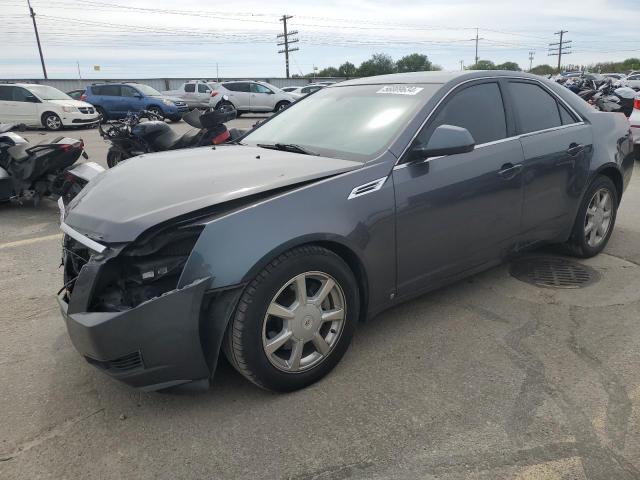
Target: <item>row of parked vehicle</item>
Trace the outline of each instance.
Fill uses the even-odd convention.
[[[637,155],[640,159],[640,73],[632,73],[627,76],[620,74],[604,74],[581,72],[560,75],[554,78],[556,82],[561,84],[601,111],[624,114],[629,120],[635,142]]]
[[[115,82],[91,84],[84,88],[65,93],[53,87],[39,84],[16,83],[0,85],[0,122],[5,123],[23,124],[28,127],[42,127],[55,131],[68,127],[76,127],[97,124],[101,119],[105,121],[124,118],[131,113],[150,112],[158,117],[172,121],[180,121],[184,114],[195,108],[228,110],[232,108],[240,115],[247,112],[260,113],[279,111],[297,100],[326,86],[326,84],[312,84],[302,87],[289,87],[281,89],[265,82],[245,81],[210,82],[202,80],[185,82],[179,89],[161,92],[145,84],[134,82]]]

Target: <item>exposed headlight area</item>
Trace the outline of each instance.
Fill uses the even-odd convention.
[[[64,244],[65,260],[65,279],[68,295],[72,295],[74,279],[80,273],[80,269],[87,263],[100,264],[88,310],[95,312],[119,312],[129,310],[147,301],[161,296],[177,288],[179,279],[186,262],[203,228],[202,226],[188,227],[164,230],[150,236],[144,235],[137,241],[120,249],[119,253],[102,255],[96,254],[69,237],[65,237]]]
[[[164,99],[162,100],[163,104],[164,104],[168,106],[174,106],[174,102],[170,100],[166,99]]]
[[[79,112],[77,111],[79,111],[77,107],[73,106],[62,106],[62,110],[67,113]]]

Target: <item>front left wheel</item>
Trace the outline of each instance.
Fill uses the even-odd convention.
[[[52,112],[48,112],[42,115],[42,122],[45,128],[52,131],[57,131],[62,129],[63,127],[62,121],[58,115]]]
[[[359,295],[357,283],[348,265],[337,254],[318,246],[304,246],[289,251],[279,256],[263,269],[246,288],[227,329],[224,345],[224,351],[231,364],[245,377],[260,387],[276,391],[291,391],[303,388],[319,380],[332,370],[345,353],[351,340],[359,313]]]

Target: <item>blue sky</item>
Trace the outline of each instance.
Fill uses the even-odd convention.
[[[278,18],[283,14],[293,15],[288,28],[299,31],[299,51],[292,54],[291,73],[311,72],[314,67],[336,66],[346,61],[358,64],[379,51],[396,58],[412,52],[426,53],[431,60],[448,70],[459,70],[461,59],[467,65],[473,63],[475,28],[480,28],[480,58],[500,63],[509,60],[528,68],[528,51],[535,50],[534,65],[557,62],[556,57],[547,57],[547,44],[558,40],[553,33],[561,29],[568,30],[567,37],[573,41],[572,53],[565,63],[582,64],[605,60],[620,60],[633,56],[640,57],[640,37],[637,33],[637,19],[640,13],[640,0],[537,0],[533,2],[498,0],[457,0],[435,1],[389,0],[319,1],[245,0],[241,2],[189,0],[31,0],[36,13],[48,71],[51,78],[78,78],[78,64],[83,78],[216,77],[216,69],[223,77],[284,77],[284,57],[278,54],[276,35],[282,28]],[[0,78],[37,78],[42,76],[35,39],[25,0],[0,0],[3,22],[0,28],[0,43],[3,53],[0,63]],[[93,65],[100,65],[100,72],[94,72]]]

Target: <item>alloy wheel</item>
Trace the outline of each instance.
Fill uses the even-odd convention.
[[[346,320],[346,302],[344,292],[334,278],[323,272],[314,271],[300,274],[289,280],[275,295],[269,305],[263,321],[262,339],[264,351],[270,363],[280,370],[290,373],[302,372],[314,367],[326,359],[340,338]]]
[[[589,246],[593,248],[597,247],[607,236],[612,223],[613,203],[611,192],[605,188],[601,188],[595,192],[589,203],[586,213],[584,231],[586,241]]]
[[[57,130],[61,129],[62,125],[62,123],[59,117],[55,115],[50,115],[45,118],[45,123],[48,129],[53,130]]]

